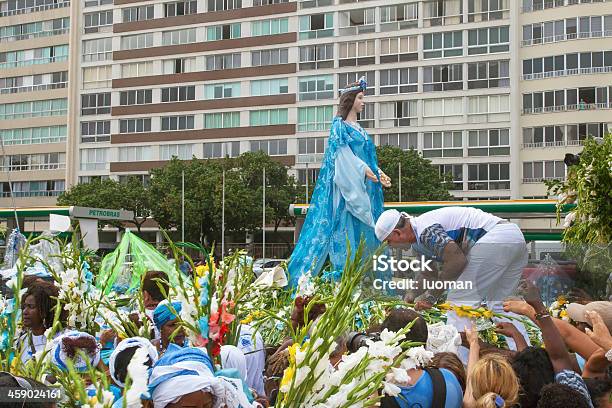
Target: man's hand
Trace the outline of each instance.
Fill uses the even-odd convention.
[[[520,335],[520,333],[516,327],[511,323],[507,322],[500,322],[496,324],[496,328],[495,330],[496,332],[505,336],[513,338],[517,335]]]
[[[536,313],[540,313],[546,310],[545,306],[543,304],[541,299],[541,295],[538,289],[535,285],[529,281],[525,280],[521,284],[520,286],[523,292],[524,297],[526,302],[531,306],[532,306]]]
[[[612,349],[612,336],[599,313],[592,311],[586,313],[586,317],[591,321],[593,329],[592,330],[587,328],[585,331],[588,336],[600,347],[606,352]]]
[[[427,310],[431,309],[433,306],[433,304],[426,300],[417,300],[414,307],[416,311],[420,311]]]
[[[505,312],[512,312],[521,315],[525,316],[533,320],[535,319],[535,310],[528,303],[523,300],[508,300],[503,302],[503,308]]]
[[[474,347],[479,346],[479,339],[478,332],[474,326],[473,323],[470,328],[466,327],[464,327],[466,338],[470,348]]]

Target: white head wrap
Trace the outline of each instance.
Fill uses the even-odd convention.
[[[144,338],[140,337],[134,337],[125,339],[120,342],[112,353],[109,359],[109,369],[111,377],[115,383],[119,386],[123,388],[125,384],[116,378],[115,371],[115,361],[120,352],[132,347],[142,347],[146,348],[148,355],[154,365],[158,359],[158,354],[156,348],[152,345],[150,341]]]

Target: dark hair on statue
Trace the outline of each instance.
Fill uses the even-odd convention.
[[[95,338],[87,336],[77,337],[71,337],[67,336],[62,338],[62,348],[63,350],[69,358],[74,359],[77,354],[78,350],[82,350],[84,352],[89,356],[93,356],[97,351],[98,346]]]
[[[341,116],[343,120],[346,120],[353,107],[356,96],[363,91],[360,89],[352,91],[343,93],[340,97],[338,111],[336,116]],[[358,82],[354,82],[345,86],[348,87],[358,86],[361,84]]]
[[[46,329],[50,328],[54,320],[55,309],[57,306],[57,298],[59,295],[59,289],[54,285],[42,280],[37,280],[32,282],[23,296],[21,301],[23,305],[28,296],[34,297],[37,308],[42,320],[44,328]],[[64,326],[67,319],[67,311],[62,308],[59,319]]]
[[[140,347],[138,346],[133,346],[125,349],[118,353],[115,359],[114,366],[115,377],[124,384],[127,376],[127,367],[135,353]],[[149,356],[145,365],[150,368],[154,364]]]

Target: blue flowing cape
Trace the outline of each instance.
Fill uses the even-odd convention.
[[[374,231],[374,224],[383,211],[383,194],[381,185],[363,177],[363,162],[377,175],[379,171],[375,145],[365,131],[361,133],[337,116],[333,119],[327,147],[305,221],[288,265],[290,286],[295,287],[300,277],[310,270],[313,275],[318,275],[328,255],[335,271],[342,271],[348,254],[347,237],[353,254],[363,236],[366,246],[363,257],[368,256],[380,245]],[[341,168],[336,168],[336,160],[341,154],[344,147],[348,147],[356,157],[363,161],[343,159]],[[371,214],[363,214],[364,209],[372,214],[368,225],[364,221]],[[334,200],[335,188],[342,191],[336,190],[336,200]],[[360,172],[361,176],[355,177]]]

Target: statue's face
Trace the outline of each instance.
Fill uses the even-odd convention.
[[[356,95],[353,105],[352,109],[357,113],[361,113],[363,110],[365,106],[365,97],[363,92],[361,92]]]

